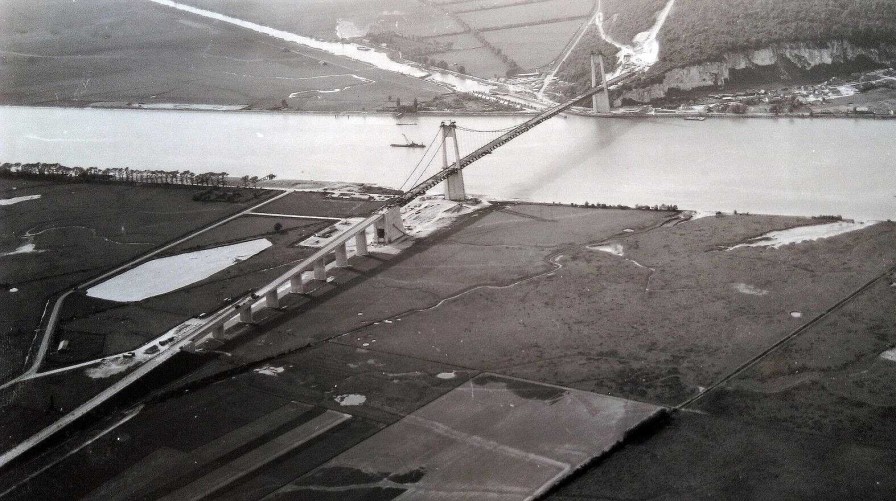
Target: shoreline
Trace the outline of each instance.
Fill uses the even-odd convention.
[[[43,176],[44,180],[52,182],[147,186],[156,186],[170,188],[187,188],[213,190],[237,189],[312,192],[330,193],[337,198],[352,197],[363,198],[371,196],[398,196],[400,191],[390,187],[376,184],[343,180],[312,180],[277,178],[273,180],[263,180],[252,186],[241,186],[239,177],[227,177],[224,185],[209,185],[139,181],[125,181],[113,179],[81,179],[76,176],[66,176]],[[650,204],[638,203],[628,204],[620,203],[616,204],[597,202],[555,202],[532,199],[506,198],[494,198],[486,194],[469,193],[468,199],[485,201],[510,205],[524,205],[566,207],[583,209],[661,212],[676,212],[679,216],[692,215],[681,219],[686,220],[708,217],[757,216],[804,218],[818,223],[844,221],[877,223],[891,221],[891,219],[858,218],[850,215],[804,214],[789,214],[777,212],[726,210],[707,210],[683,207],[673,204],[660,203]],[[0,171],[0,179],[31,181],[42,179],[41,176],[22,175]],[[441,197],[440,193],[424,194],[423,197]],[[15,165],[3,162],[0,166]]]
[[[293,110],[249,109],[247,105],[227,105],[187,103],[163,103],[171,108],[155,107],[150,108],[122,105],[97,106],[98,103],[79,104],[63,102],[54,104],[30,104],[0,103],[0,107],[59,109],[126,110],[153,112],[245,113],[278,114],[320,116],[328,115],[341,116],[386,116],[401,117],[418,115],[425,116],[453,115],[462,116],[500,117],[524,117],[537,115],[539,112],[531,110],[507,111],[433,110],[422,110],[415,112],[401,112],[374,110]],[[743,114],[727,113],[718,113],[696,114],[692,112],[636,113],[593,113],[585,111],[571,110],[560,114],[589,118],[635,119],[658,118],[682,119],[688,117],[698,117],[709,119],[852,119],[892,120],[896,119],[896,115],[885,115],[869,113],[817,113],[813,114],[799,113],[790,114],[748,113]],[[216,107],[228,109],[214,109]]]

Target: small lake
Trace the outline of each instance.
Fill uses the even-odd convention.
[[[796,215],[838,214],[859,219],[896,219],[896,121],[855,119],[711,119],[701,122],[673,118],[603,119],[570,116],[554,118],[504,146],[464,171],[468,192],[495,198],[570,203],[677,204],[680,208]],[[423,149],[389,147],[389,143],[403,143],[405,138],[428,145],[437,134],[440,121],[454,119],[462,127],[481,130],[502,129],[524,121],[525,117],[440,116],[340,115],[257,112],[221,112],[55,108],[0,106],[0,162],[57,162],[71,166],[227,172],[235,176],[276,174],[280,178],[364,182],[399,188],[423,155]],[[469,152],[496,135],[492,134],[459,132],[462,153]],[[435,159],[428,172],[438,168],[441,158]]]

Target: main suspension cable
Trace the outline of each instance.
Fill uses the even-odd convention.
[[[418,174],[417,178],[411,186],[415,186],[419,183],[423,176],[428,170],[437,156],[443,145],[441,145],[435,149],[433,156],[432,156],[424,169]]]
[[[439,136],[441,129],[439,129],[426,149],[418,162],[409,174],[405,181],[400,185],[399,189],[403,191],[405,186],[420,166],[428,154],[430,150],[435,143]]]
[[[468,127],[456,126],[457,129],[468,132],[487,133],[491,133],[506,132],[518,127],[519,124],[513,125],[502,129],[488,130],[484,130],[469,128]]]

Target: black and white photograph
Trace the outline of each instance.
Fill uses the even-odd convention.
[[[403,501],[894,500],[896,491],[896,0],[0,0],[0,501]]]

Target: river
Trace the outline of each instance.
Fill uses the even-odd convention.
[[[680,208],[794,215],[836,214],[863,220],[896,219],[896,146],[896,121],[857,119],[711,119],[701,122],[670,118],[600,119],[571,116],[554,118],[495,151],[464,171],[468,192],[493,198],[568,203],[677,204]],[[404,142],[402,135],[429,145],[443,119],[455,119],[459,126],[478,130],[507,128],[526,119],[519,116],[418,116],[297,114],[264,112],[217,112],[0,106],[0,162],[57,162],[71,166],[227,172],[234,176],[275,174],[280,178],[364,182],[399,188],[425,151],[388,145]],[[468,152],[487,141],[494,134],[460,132],[461,151]]]

